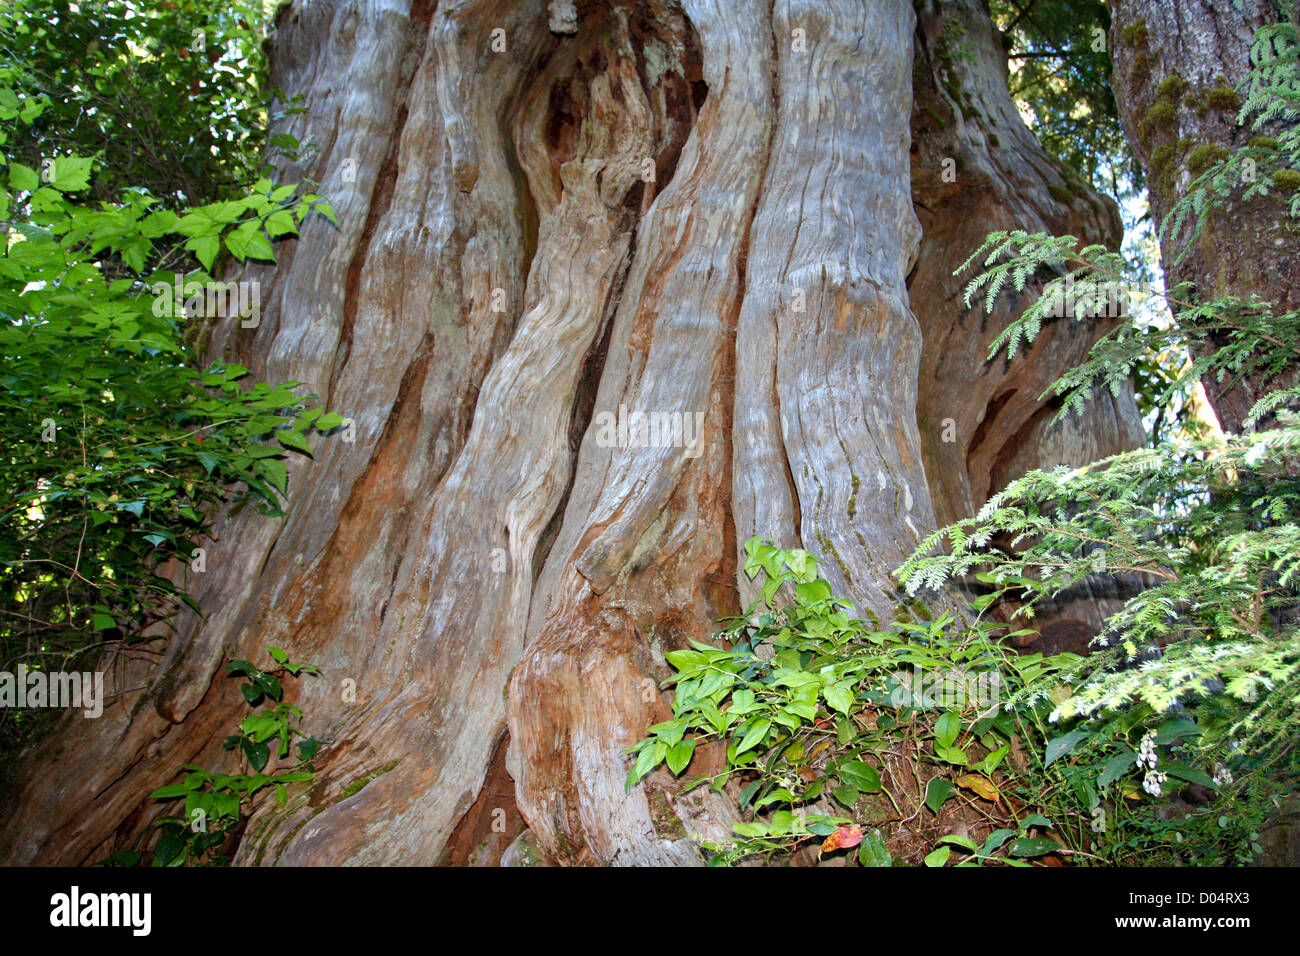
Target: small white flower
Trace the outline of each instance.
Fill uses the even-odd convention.
[[[1162,792],[1162,785],[1167,779],[1167,775],[1162,772],[1151,770],[1147,772],[1143,782],[1143,789],[1153,796],[1160,796]]]
[[[1212,778],[1212,782],[1218,787],[1222,787],[1233,783],[1234,779],[1233,775],[1229,769],[1222,765],[1217,765],[1215,774]]]
[[[1153,771],[1159,759],[1155,749],[1155,731],[1148,731],[1142,739],[1139,745],[1136,763],[1136,767],[1148,766]]]

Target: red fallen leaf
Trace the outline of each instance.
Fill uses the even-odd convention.
[[[863,831],[857,826],[841,827],[827,837],[823,843],[822,848],[823,853],[841,849],[847,849],[858,845],[863,840]]]

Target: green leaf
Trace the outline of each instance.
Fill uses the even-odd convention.
[[[928,854],[924,859],[924,863],[926,867],[943,867],[947,862],[951,854],[951,847],[946,846],[942,846]]]
[[[860,792],[855,788],[851,786],[842,786],[831,790],[832,797],[843,806],[847,808],[851,808],[857,803],[860,798]]]
[[[116,628],[116,623],[110,615],[97,612],[92,614],[92,631],[99,631]]]
[[[257,464],[257,470],[267,477],[277,491],[282,495],[287,494],[287,468],[283,462],[275,459],[261,459]]]
[[[1173,777],[1210,788],[1216,787],[1212,778],[1202,771],[1178,761],[1166,761],[1159,763],[1160,770]]]
[[[755,746],[765,738],[771,726],[771,721],[765,718],[761,718],[752,724],[735,750],[738,755],[745,752]]]
[[[159,788],[150,794],[150,799],[168,799],[185,796],[195,788],[185,783],[167,785]]]
[[[884,841],[877,830],[865,836],[859,846],[858,857],[860,865],[867,867],[892,867],[892,857],[886,848]]]
[[[254,679],[257,686],[269,697],[273,700],[277,701],[281,700],[283,692],[281,684],[278,679],[272,675],[263,672],[258,674]]]
[[[674,776],[679,776],[690,762],[697,742],[693,739],[687,739],[679,742],[670,748],[666,756],[667,766]]]
[[[299,432],[290,428],[286,428],[275,431],[274,435],[281,444],[289,448],[300,451],[310,456],[312,455],[312,450],[306,438]]]
[[[863,761],[857,760],[851,760],[840,765],[837,774],[844,783],[862,792],[878,792],[881,788],[881,782],[878,772]]]
[[[941,844],[951,844],[968,850],[972,853],[980,853],[979,848],[975,842],[968,837],[956,834],[947,834],[938,841]]]
[[[285,235],[297,233],[298,229],[289,211],[281,209],[271,214],[265,221],[265,227],[270,237],[275,238]]]
[[[9,184],[16,191],[33,191],[39,188],[40,182],[38,174],[31,168],[13,162],[10,166]]]
[[[217,457],[211,454],[203,452],[195,452],[194,456],[203,466],[209,476],[221,465],[221,460]]]
[[[1130,749],[1110,757],[1105,763],[1097,781],[1098,787],[1104,788],[1110,785],[1130,771],[1136,770],[1136,753]]]
[[[1193,721],[1184,717],[1175,717],[1162,722],[1156,729],[1154,743],[1158,745],[1165,745],[1181,737],[1189,737],[1202,735],[1202,731]]]
[[[952,712],[944,712],[935,723],[935,735],[938,742],[945,747],[951,747],[960,733],[962,723],[959,715]]]
[[[1004,844],[1011,838],[1016,836],[1017,831],[1007,828],[1000,828],[990,833],[985,842],[981,851],[983,855],[989,855]]]
[[[92,170],[93,160],[70,156],[59,156],[54,159],[50,185],[62,192],[75,192],[89,188],[91,168]]]
[[[321,742],[312,737],[298,742],[297,747],[300,761],[305,762],[311,761],[321,746]]]
[[[332,223],[338,227],[338,222],[331,205],[326,201],[322,201],[314,203],[313,210],[324,216]]]
[[[274,253],[270,243],[256,222],[249,222],[239,227],[225,237],[225,247],[241,261],[248,258],[271,261],[275,259]]]
[[[1010,844],[1008,851],[1011,856],[1022,858],[1029,858],[1041,856],[1059,850],[1060,846],[1056,842],[1046,838],[1038,837],[1021,837]]]
[[[193,253],[206,270],[211,271],[220,249],[220,239],[214,235],[201,235],[192,237],[185,242],[184,247]]]
[[[1057,760],[1069,754],[1078,744],[1089,736],[1091,732],[1086,730],[1076,730],[1062,736],[1053,739],[1048,742],[1045,751],[1044,766],[1049,766]]]
[[[928,783],[926,793],[925,804],[933,813],[938,813],[942,805],[952,794],[955,788],[953,783],[945,779],[936,777]]]
[[[163,867],[178,861],[178,859],[185,850],[185,841],[183,837],[177,834],[167,833],[159,841],[155,848],[153,865]]]
[[[847,714],[852,708],[854,701],[854,691],[855,681],[848,680],[829,685],[823,688],[822,693],[828,705],[835,710]]]
[[[252,768],[259,772],[264,769],[269,759],[269,746],[265,743],[255,743],[250,740],[246,739],[241,742],[242,749]]]

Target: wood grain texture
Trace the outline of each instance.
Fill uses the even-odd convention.
[[[225,768],[219,742],[245,711],[233,682],[219,676],[228,655],[262,659],[268,644],[322,667],[322,677],[289,683],[310,730],[327,741],[312,786],[293,786],[287,807],[261,800],[238,843],[238,864],[416,864],[466,860],[480,844],[507,863],[700,864],[691,835],[725,836],[737,814],[732,793],[684,795],[662,774],[627,793],[625,748],[670,711],[665,655],[744,606],[756,593],[737,560],[752,533],[819,552],[836,590],[887,619],[900,599],[889,573],[940,517],[958,514],[1001,479],[1055,455],[1082,456],[1131,435],[1125,407],[1060,440],[1041,431],[1036,396],[1087,339],[1051,335],[1026,363],[992,370],[982,360],[989,329],[951,302],[960,246],[1021,217],[1105,233],[1115,217],[1095,196],[1058,210],[1043,193],[1059,177],[1022,125],[995,148],[970,121],[942,133],[923,126],[912,97],[935,94],[932,8],[899,0],[622,0],[571,4],[496,0],[311,0],[280,12],[272,79],[310,104],[282,127],[319,151],[281,175],[319,180],[341,223],[313,222],[281,249],[279,265],[245,272],[266,285],[259,328],[217,327],[211,354],[242,362],[259,378],[300,380],[354,424],[350,436],[320,439],[315,458],[291,463],[288,516],[223,515],[196,592],[208,618],[180,620],[160,666],[128,674],[129,688],[94,726],[69,727],[28,759],[17,807],[0,826],[2,860],[83,863],[118,848],[161,810],[145,797],[189,762]],[[989,182],[935,193],[926,164],[949,148],[987,167]],[[965,78],[1001,126],[1016,124],[997,59],[985,55]],[[958,386],[961,448],[934,448],[930,422]],[[641,443],[610,423],[637,415],[679,428]],[[991,28],[977,3],[956,5],[984,44]],[[503,815],[511,837],[485,841],[484,828]]]

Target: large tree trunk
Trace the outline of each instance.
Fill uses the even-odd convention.
[[[1257,29],[1278,19],[1271,0],[1243,0],[1242,9],[1214,0],[1118,0],[1113,5],[1111,36],[1114,70],[1112,82],[1124,127],[1146,174],[1153,218],[1161,223],[1185,191],[1187,184],[1217,156],[1244,146],[1254,133],[1235,124],[1240,102],[1234,90],[1250,69],[1250,46]],[[1211,213],[1205,227],[1193,241],[1194,223],[1161,241],[1167,285],[1190,282],[1198,302],[1255,293],[1281,310],[1300,308],[1300,254],[1291,238],[1284,204],[1274,196],[1243,201],[1244,182],[1233,196]],[[1209,377],[1202,383],[1224,430],[1240,433],[1247,413],[1268,387],[1257,375],[1239,381]],[[1190,244],[1190,250],[1180,263],[1178,254]]]
[[[493,862],[525,825],[530,846],[553,863],[698,863],[689,833],[726,834],[736,811],[727,793],[681,796],[661,777],[625,793],[625,748],[670,709],[656,682],[669,674],[663,656],[755,596],[736,559],[753,533],[818,552],[835,590],[889,620],[902,598],[889,573],[937,521],[969,510],[1000,482],[1036,464],[1080,463],[1135,441],[1133,407],[1108,404],[1089,422],[1049,434],[1037,395],[1089,342],[1078,328],[1052,332],[1017,366],[982,361],[991,326],[958,303],[951,269],[989,229],[1026,221],[1100,238],[1115,234],[1115,211],[1080,186],[1077,203],[1056,203],[1046,190],[1062,180],[1013,111],[988,14],[977,0],[914,8],[903,0],[615,0],[578,4],[313,0],[282,12],[274,61],[277,86],[304,93],[309,109],[286,128],[321,148],[310,164],[283,173],[321,180],[341,224],[312,223],[259,278],[273,291],[258,329],[219,328],[212,349],[271,379],[297,378],[355,423],[354,440],[322,439],[314,461],[294,463],[287,519],[224,515],[195,592],[208,617],[183,622],[158,669],[126,675],[149,690],[121,698],[72,750],[60,734],[32,759],[18,806],[0,828],[0,858],[81,863],[113,850],[158,812],[145,796],[187,763],[221,764],[220,739],[241,716],[241,700],[220,669],[228,654],[259,658],[273,644],[324,671],[294,688],[309,728],[329,741],[311,788],[258,805],[236,855],[247,864]],[[934,45],[950,15],[968,24],[977,61],[960,69],[981,116],[944,99]],[[639,447],[610,423],[635,414],[681,417],[681,439]],[[958,181],[943,183],[938,157],[959,156]],[[942,129],[911,109],[915,80],[919,105],[940,114]],[[957,442],[943,441],[944,418],[954,419]]]

